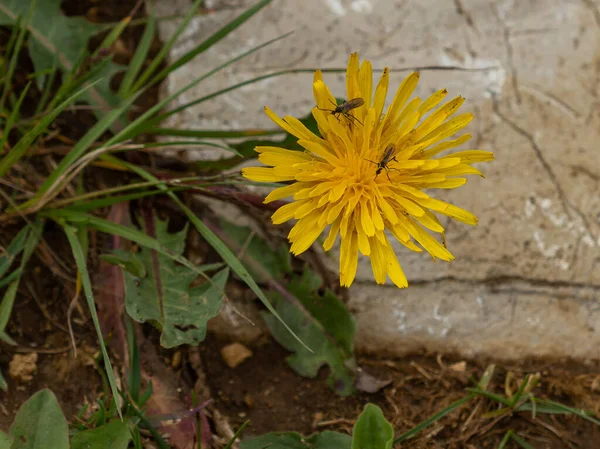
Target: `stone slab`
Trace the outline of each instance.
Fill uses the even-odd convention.
[[[476,120],[469,127],[474,148],[495,151],[497,161],[483,166],[487,179],[470,179],[465,187],[437,195],[476,213],[481,225],[473,229],[456,222],[448,225],[448,246],[457,259],[450,264],[432,262],[428,256],[397,248],[411,286],[404,291],[373,285],[368,258],[360,260],[357,284],[350,289],[350,303],[359,323],[358,347],[368,351],[402,353],[420,348],[508,358],[549,355],[600,358],[600,191],[600,3],[596,0],[444,0],[276,0],[245,25],[173,75],[164,84],[169,93],[231,57],[293,29],[294,34],[237,63],[193,89],[180,101],[188,101],[261,74],[292,68],[343,68],[351,51],[371,60],[375,68],[392,68],[391,86],[398,84],[411,66],[456,66],[471,70],[422,70],[418,94],[423,96],[445,86],[451,94],[468,98],[463,110],[475,112]],[[265,103],[279,114],[304,115],[313,104],[310,73],[273,78],[227,94],[175,117],[172,125],[184,128],[247,128],[272,126],[261,110]],[[195,18],[170,57],[177,57],[244,10],[229,7],[230,1],[206,2],[216,12]],[[159,2],[159,15],[185,11],[191,1]],[[343,96],[344,75],[329,74],[325,77],[335,94]],[[164,39],[173,31],[175,22],[165,21],[159,26]],[[203,152],[189,157],[214,159],[215,153]],[[238,1],[236,5],[247,6],[254,2]]]

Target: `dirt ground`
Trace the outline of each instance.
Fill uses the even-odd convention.
[[[358,365],[376,378],[390,382],[375,394],[360,393],[346,398],[337,397],[326,384],[327,369],[322,369],[317,379],[306,379],[295,374],[286,364],[287,351],[270,339],[252,348],[253,356],[236,368],[228,368],[219,351],[228,343],[210,335],[198,349],[186,348],[170,351],[158,348],[155,330],[146,325],[137,332],[145,337],[145,344],[157,353],[151,363],[149,350],[141,356],[146,368],[153,364],[153,373],[173,382],[185,398],[203,378],[204,396],[212,398],[211,410],[219,410],[234,430],[246,420],[251,422],[244,435],[249,436],[274,431],[294,430],[307,434],[328,430],[351,432],[354,421],[367,402],[379,404],[399,435],[468,393],[465,388],[473,386],[493,360],[462,360],[452,355],[418,354],[396,360],[358,355]],[[54,229],[48,229],[44,237],[52,251],[64,260],[64,267],[51,271],[40,252],[34,255],[20,289],[7,331],[19,344],[15,347],[0,343],[0,367],[9,384],[8,392],[0,392],[0,429],[7,431],[20,405],[35,392],[47,386],[55,393],[67,417],[71,422],[84,404],[94,402],[104,391],[101,377],[94,363],[99,350],[92,324],[83,299],[74,315],[74,334],[78,351],[75,357],[66,323],[66,317],[74,286],[74,264],[69,255],[65,240]],[[494,407],[488,400],[476,399],[429,428],[419,436],[401,447],[420,448],[496,448],[507,429],[515,430],[536,448],[600,448],[600,428],[582,419],[570,416],[523,413],[497,418],[484,417]],[[573,407],[600,412],[600,366],[569,361],[525,360],[517,364],[498,363],[489,389],[499,394],[503,393],[507,376],[515,380],[508,385],[513,391],[527,373],[541,373],[541,382],[534,392],[539,397],[552,399]],[[96,2],[69,1],[64,8],[71,14],[82,14],[99,21],[117,20],[129,12],[135,2],[104,2],[101,8]],[[31,381],[20,381],[9,378],[9,364],[16,356],[38,354]],[[97,256],[106,241],[92,239],[92,268],[97,268]],[[126,35],[134,43],[139,30]],[[4,244],[10,239],[7,232],[0,243]],[[121,369],[121,360],[115,359],[117,370]],[[73,138],[81,133],[71,129]],[[509,443],[508,448],[516,447],[516,443]]]

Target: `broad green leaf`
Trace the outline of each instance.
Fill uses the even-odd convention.
[[[330,431],[326,431],[319,434],[314,435],[308,439],[308,442],[312,444],[311,449],[351,449],[352,437],[346,434]]]
[[[170,348],[184,344],[196,345],[202,341],[206,335],[207,321],[219,313],[224,289],[229,273],[228,268],[216,274],[211,281],[195,287],[189,286],[197,277],[197,273],[187,267],[174,263],[172,258],[143,247],[138,256],[143,265],[147,274],[144,278],[136,276],[123,269],[125,285],[125,299],[127,312],[137,322],[150,322],[158,327],[162,332],[160,342],[163,347]],[[155,217],[152,224],[140,219],[146,229],[153,229],[153,236],[177,255],[183,254],[187,232],[187,225],[182,231],[170,234],[167,230],[168,222]]]
[[[308,449],[308,447],[303,440],[303,438],[299,433],[293,432],[285,432],[281,433],[271,433],[253,438],[247,441],[243,441],[240,445],[240,449],[263,449],[267,448],[272,449]]]
[[[173,201],[179,206],[182,211],[207,242],[214,248],[224,261],[250,288],[257,296],[263,304],[282,324],[301,345],[305,347],[307,351],[312,352],[310,348],[303,342],[281,318],[253,278],[242,263],[231,250],[208,226],[171,191],[165,185],[157,184],[158,188],[166,192]],[[132,164],[120,160],[109,155],[104,155],[104,159],[110,162],[120,165],[129,169],[148,181],[156,182],[157,178],[142,168]],[[54,213],[61,213],[55,210]]]
[[[127,449],[132,437],[130,430],[127,424],[119,420],[114,420],[106,424],[97,428],[77,433],[71,440],[71,449]]]
[[[327,431],[305,438],[295,432],[277,432],[267,434],[244,441],[240,445],[240,449],[342,449],[350,449],[352,438],[348,435],[336,432]]]
[[[17,414],[10,430],[10,434],[13,440],[11,449],[69,449],[68,428],[67,422],[54,394],[47,388],[34,394],[22,405]]]
[[[0,431],[0,449],[10,449],[11,441],[10,436],[5,433]],[[1,374],[0,376],[1,378]]]
[[[118,266],[136,277],[141,278],[145,277],[147,272],[143,263],[134,252],[120,250],[116,250],[111,254],[105,254],[100,256],[100,259],[110,264]]]
[[[285,297],[280,293],[271,293],[273,304],[281,317],[307,346],[311,348],[313,352],[298,344],[276,319],[266,313],[262,315],[273,336],[283,347],[296,353],[288,357],[288,363],[299,375],[314,378],[322,366],[326,364],[330,367],[329,385],[337,393],[344,396],[354,393],[354,380],[352,370],[355,364],[353,356],[353,343],[356,327],[354,319],[341,301],[329,290],[321,297],[314,291],[321,285],[321,280],[307,268],[301,277],[296,277],[286,286],[290,296]]]
[[[237,253],[243,252],[240,258],[247,268],[252,276],[260,282],[265,283],[271,279],[281,279],[285,273],[291,273],[291,257],[288,249],[283,244],[279,250],[275,251],[258,235],[253,233],[249,227],[238,226],[224,220],[220,220],[220,225],[224,233],[223,240]]]
[[[61,10],[61,0],[38,0],[28,25],[30,35],[29,52],[34,65],[34,71],[39,72],[54,68],[58,63],[65,72],[71,72],[76,66],[81,54],[86,50],[89,38],[98,33],[103,27],[99,24],[92,23],[80,17],[66,17]],[[111,92],[110,85],[110,76],[123,68],[111,62],[107,64],[102,75],[103,81],[92,90],[86,93],[88,101],[101,107],[105,110],[118,104],[118,97]],[[0,4],[0,25],[14,25],[17,18],[25,15],[33,0],[3,0]],[[44,77],[39,77],[38,82],[41,88]]]
[[[380,408],[373,404],[367,404],[358,419],[353,429],[352,444],[351,449],[391,449],[393,444],[394,432],[392,425],[386,420]]]

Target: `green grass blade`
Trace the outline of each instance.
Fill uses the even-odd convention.
[[[250,421],[248,420],[241,425],[229,442],[224,448],[225,449],[231,449],[231,448],[246,427],[249,425]]]
[[[514,431],[510,430],[506,432],[503,438],[497,448],[498,449],[504,449],[510,440],[513,433],[513,432]]]
[[[24,249],[26,240],[28,235],[31,228],[29,225],[25,225],[19,232],[5,249],[5,250],[0,257],[0,279],[6,273],[12,264],[14,260],[18,255]]]
[[[97,48],[92,55],[92,58],[95,58],[99,56],[101,50],[111,47],[112,45],[119,37],[130,23],[134,14],[135,14],[141,3],[139,0],[129,15],[124,18],[117,23],[112,27],[110,31]]]
[[[44,87],[39,101],[37,105],[35,110],[34,115],[35,116],[39,115],[42,111],[47,103],[54,86],[54,82],[58,71],[58,66],[54,64],[54,66],[49,73],[49,77],[44,80]]]
[[[7,120],[1,137],[0,138],[0,155],[2,153],[10,132],[16,120],[19,115],[21,105],[31,85],[30,81],[23,90],[12,110]]]
[[[514,396],[510,399],[509,407],[514,407],[518,402],[521,398],[528,384],[530,377],[530,375],[526,375],[524,379],[520,385],[517,391]]]
[[[95,142],[103,135],[120,116],[125,113],[135,100],[137,96],[133,96],[124,101],[120,107],[109,112],[99,121],[84,135],[61,161],[48,177],[44,181],[37,191],[35,196],[20,206],[20,209],[29,207],[36,203],[40,198],[44,196],[60,177],[64,175],[68,168],[84,154],[91,146]]]
[[[196,105],[229,92],[257,82],[271,78],[294,73],[302,72],[305,70],[297,70],[292,69],[288,70],[285,70],[257,77],[228,87],[182,105],[167,112],[151,120],[148,125],[156,125],[171,115],[178,113],[188,108]]]
[[[4,110],[5,101],[8,94],[12,92],[12,86],[11,86],[13,75],[17,65],[19,56],[22,48],[30,19],[35,7],[36,0],[32,0],[23,23],[17,20],[15,30],[16,28],[18,34],[14,45],[6,74],[4,76],[4,85],[2,95],[0,99],[0,111]]]
[[[82,283],[86,298],[94,326],[98,337],[105,366],[106,373],[113,397],[113,401],[117,404],[117,399],[119,395],[113,370],[102,334],[94,300],[93,291],[89,274],[87,268],[86,260],[75,229],[68,224],[64,224],[63,228],[70,244],[81,278]],[[117,412],[122,420],[121,409],[117,407]]]
[[[453,403],[449,406],[419,424],[412,429],[396,438],[393,443],[393,446],[401,442],[411,438],[415,436],[419,433],[424,429],[434,423],[448,414],[474,399],[476,397],[475,394],[469,394],[469,395]]]
[[[467,391],[484,397],[493,401],[498,402],[509,407],[510,407],[510,401],[504,397],[499,395],[482,390],[478,388],[467,388]]]
[[[290,35],[292,33],[287,33],[283,35],[265,42],[235,57],[230,59],[224,63],[209,71],[171,95],[159,102],[131,123],[115,136],[107,142],[107,146],[132,138],[139,134],[147,120],[160,110],[167,104],[209,77],[230,65],[269,45]]]
[[[158,188],[165,191],[168,195],[180,208],[194,226],[207,242],[214,248],[224,261],[250,288],[255,293],[266,308],[277,318],[296,340],[312,353],[312,351],[292,330],[282,319],[260,288],[254,279],[234,253],[230,250],[228,246],[219,239],[217,235],[196,216],[174,193],[169,191],[164,185],[158,184]],[[121,164],[148,181],[157,181],[157,178],[142,168],[132,164],[127,163],[109,155],[104,155],[105,159],[117,164]]]
[[[148,17],[148,21],[143,34],[125,74],[118,91],[118,95],[122,98],[126,98],[133,93],[132,88],[135,79],[138,75],[146,59],[156,31],[156,20],[152,11]]]
[[[155,72],[166,57],[171,48],[179,37],[183,32],[199,8],[203,0],[196,0],[184,18],[181,22],[173,35],[162,47],[149,66],[142,74],[134,84],[131,92],[137,91],[143,87],[148,80]]]
[[[38,136],[45,132],[50,125],[60,113],[84,93],[100,80],[86,86],[65,100],[53,110],[43,117],[35,127],[20,139],[10,152],[5,155],[0,161],[0,177],[4,176],[8,171],[25,153]]]
[[[18,271],[18,274],[8,287],[1,303],[0,304],[0,333],[4,333],[7,324],[11,314],[21,275],[24,271],[24,269],[39,242],[44,224],[43,220],[37,220],[34,225],[31,226],[23,247],[23,253]]]
[[[221,28],[215,33],[196,47],[185,54],[172,64],[167,67],[160,72],[152,79],[151,84],[159,82],[168,76],[168,74],[176,70],[224,38],[252,17],[264,7],[269,4],[272,0],[261,0],[226,25]]]
[[[202,276],[206,276],[205,270],[195,265],[184,257],[173,253],[169,248],[165,246],[159,241],[136,229],[128,227],[99,218],[94,216],[69,209],[55,209],[43,211],[43,215],[48,217],[58,222],[68,222],[74,225],[82,224],[108,234],[119,236],[145,247],[156,251],[189,268]]]
[[[537,413],[567,414],[572,414],[591,422],[600,426],[600,420],[593,417],[591,412],[587,412],[584,410],[576,409],[557,402],[537,398],[535,406]],[[532,411],[533,407],[529,402],[515,409],[518,411]]]
[[[513,433],[512,432],[511,437],[521,448],[526,449],[534,449],[533,446],[532,446],[515,433]]]
[[[79,212],[89,212],[98,209],[111,206],[122,202],[126,202],[143,198],[159,195],[163,195],[166,193],[161,190],[146,190],[146,191],[114,196],[90,201],[86,201],[80,204],[76,204],[70,207],[71,210]],[[169,190],[175,192],[186,190],[190,189],[187,187],[174,187]]]
[[[144,126],[143,132],[150,134],[177,137],[200,138],[213,138],[217,139],[226,138],[239,138],[259,136],[269,136],[282,134],[286,131],[280,130],[269,130],[253,129],[229,131],[217,130],[192,130],[186,129],[182,130],[173,128],[150,128],[146,129]]]

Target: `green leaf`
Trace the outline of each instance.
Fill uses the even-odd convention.
[[[120,250],[116,250],[111,254],[105,254],[100,256],[100,259],[110,264],[118,266],[129,273],[136,277],[141,278],[145,277],[147,273],[146,268],[142,262],[135,253],[128,251]]]
[[[351,449],[391,449],[393,444],[394,432],[392,425],[386,420],[380,408],[373,404],[367,404],[358,419],[353,429],[352,445]]]
[[[11,441],[10,436],[5,433],[0,431],[0,449],[10,449]]]
[[[314,435],[309,438],[304,438],[299,433],[293,432],[276,432],[267,434],[244,441],[240,445],[240,449],[337,449],[350,449],[352,438],[348,435],[335,432],[328,431]]]
[[[266,308],[274,315],[299,343],[305,347],[310,352],[310,348],[301,340],[281,318],[253,278],[242,263],[230,249],[208,226],[171,191],[165,185],[157,184],[158,188],[166,192],[173,201],[179,206],[182,211],[206,241],[214,248],[224,261],[250,288],[257,296]],[[103,159],[127,168],[138,175],[145,180],[154,182],[158,181],[156,177],[142,168],[118,159],[109,155],[104,155]],[[60,214],[60,210],[54,210],[53,213]]]
[[[76,434],[71,441],[71,449],[127,449],[132,437],[130,430],[127,424],[119,420],[114,420],[109,423],[95,429],[87,430]]]
[[[126,309],[130,316],[138,322],[152,322],[162,331],[160,342],[163,347],[170,348],[184,344],[196,345],[205,338],[208,320],[217,315],[220,309],[223,292],[229,273],[228,268],[216,274],[210,282],[191,288],[190,284],[197,278],[197,273],[187,267],[174,263],[172,258],[143,247],[138,255],[145,268],[147,277],[138,277],[123,269]],[[183,254],[188,227],[179,232],[168,234],[168,222],[154,218],[152,224],[140,220],[147,229],[153,229],[153,236],[177,255]]]
[[[287,358],[289,364],[299,375],[314,378],[322,366],[328,364],[331,371],[328,381],[329,385],[337,393],[344,396],[354,393],[352,368],[355,363],[353,356],[353,343],[356,327],[354,319],[341,301],[330,291],[326,291],[322,298],[314,291],[322,284],[320,279],[307,268],[301,277],[294,277],[287,287],[289,295],[274,292],[270,295],[277,311],[281,317],[306,345],[315,352],[309,351],[290,336],[276,319],[266,313],[262,315],[273,336],[283,347],[296,353]]]
[[[240,445],[240,449],[263,449],[267,448],[272,449],[308,449],[308,446],[304,443],[301,434],[294,432],[284,432],[282,433],[271,433],[253,438],[247,441],[243,441]]]
[[[319,434],[314,435],[308,440],[312,445],[312,449],[351,449],[352,437],[346,434],[335,432],[330,431],[326,431]]]
[[[47,388],[36,393],[22,405],[17,414],[10,430],[10,434],[13,440],[11,449],[69,449],[68,428],[67,422],[54,394]]]
[[[30,36],[29,52],[34,65],[35,73],[54,68],[58,62],[65,72],[71,72],[76,66],[81,54],[86,50],[89,38],[98,33],[103,27],[99,24],[92,23],[80,17],[66,17],[61,10],[61,0],[44,0],[38,1],[28,24]],[[87,100],[93,104],[99,105],[105,110],[118,104],[118,97],[111,92],[110,85],[110,75],[122,70],[121,66],[109,62],[102,73],[103,81],[93,90],[86,94]],[[33,0],[3,0],[0,4],[0,25],[14,25],[18,16],[24,16]],[[43,77],[37,79],[40,88],[42,87]]]
[[[283,251],[275,251],[258,235],[254,233],[249,227],[238,226],[224,220],[220,220],[220,225],[224,233],[224,241],[239,254],[243,250],[243,254],[240,258],[247,268],[252,276],[260,282],[265,283],[270,279],[281,279],[285,273],[291,272],[291,263],[290,254],[287,248],[283,245]]]

